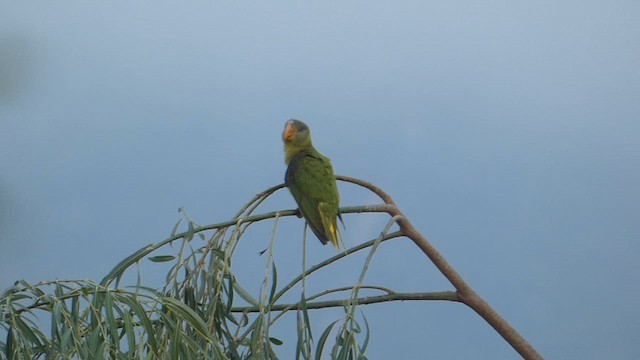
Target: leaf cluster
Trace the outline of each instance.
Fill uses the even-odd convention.
[[[183,211],[184,219],[178,222],[167,239],[141,248],[121,261],[98,283],[87,280],[48,281],[35,284],[19,281],[0,296],[0,360],[29,359],[275,359],[284,340],[271,336],[272,328],[289,314],[295,313],[296,328],[295,359],[320,359],[326,356],[343,360],[366,359],[365,353],[369,343],[370,327],[360,306],[386,301],[433,300],[460,302],[472,309],[526,359],[541,359],[540,354],[471,288],[435,248],[406,218],[388,195],[372,183],[337,175],[338,180],[362,186],[379,196],[383,204],[340,208],[341,213],[387,213],[390,218],[380,235],[311,266],[306,264],[306,227],[303,237],[302,272],[281,286],[274,253],[276,231],[280,217],[298,215],[294,209],[254,214],[263,202],[284,185],[275,186],[255,196],[230,221],[202,226],[192,221]],[[365,276],[380,243],[402,237],[408,238],[422,251],[456,290],[450,291],[415,293],[397,293],[385,287],[364,284]],[[240,241],[254,223],[273,220],[270,246],[266,249],[264,277],[258,289],[246,290],[233,272],[239,268],[233,262]],[[358,281],[351,286],[339,287],[308,295],[305,280],[320,270],[365,248],[369,250]],[[315,339],[310,312],[329,307],[341,308],[343,316],[330,323]],[[162,285],[154,288],[140,273],[142,262],[159,266],[153,274],[158,274],[162,266],[169,266]],[[284,295],[299,291],[298,301],[286,304]],[[376,292],[374,296],[360,296],[363,289]],[[323,300],[328,295],[343,296],[337,300]],[[390,232],[395,224],[399,230]],[[187,228],[178,233],[180,226]]]
[[[335,359],[364,359],[369,337],[369,327],[363,314],[357,312],[359,289],[368,288],[392,295],[392,290],[362,284],[366,269],[379,242],[399,236],[387,234],[392,221],[378,238],[308,268],[304,253],[302,273],[280,286],[273,250],[278,218],[295,215],[297,211],[289,210],[253,215],[257,208],[283,185],[278,185],[259,194],[250,201],[229,221],[217,224],[202,226],[192,221],[182,209],[183,219],[176,224],[169,238],[144,247],[122,260],[99,283],[88,280],[60,280],[31,284],[20,280],[0,297],[0,359],[71,359],[271,359],[278,358],[276,349],[285,341],[269,335],[271,327],[290,313],[295,313],[297,336],[295,348],[296,359],[320,359],[325,353]],[[268,219],[273,221],[271,244],[265,252],[265,274],[259,291],[248,291],[237,281],[232,263],[239,242],[252,224]],[[306,295],[306,277],[355,252],[374,245],[359,280],[354,286],[327,290],[317,294]],[[309,312],[319,298],[347,292],[345,299],[329,305],[344,308],[344,318],[335,320],[314,340]],[[162,287],[152,289],[143,279],[139,265],[143,262],[168,267]],[[283,302],[284,296],[293,291],[300,291],[298,302],[287,304]],[[306,228],[304,237],[306,254]],[[186,230],[178,232],[182,225]]]

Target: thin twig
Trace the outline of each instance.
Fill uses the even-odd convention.
[[[323,267],[336,261],[350,254],[361,250],[371,246],[380,239],[378,238],[362,243],[351,248],[319,263],[309,268],[303,273],[299,275],[282,288],[279,292],[274,295],[272,302],[274,303],[294,286],[301,281],[304,276],[307,276]],[[385,241],[402,236],[402,232],[396,231],[396,232],[385,234],[380,241]]]
[[[395,301],[443,301],[460,302],[462,301],[456,292],[448,291],[440,292],[405,293],[395,293],[383,295],[363,297],[356,300],[359,305],[363,305]],[[351,301],[351,299],[345,300],[330,300],[307,303],[307,309],[315,309],[337,307],[344,307],[346,303]],[[235,307],[231,308],[231,312],[242,313],[251,313],[260,312],[260,308],[255,306],[247,306],[245,307]],[[271,311],[282,311],[291,309],[296,307],[298,303],[291,304],[279,304],[271,306]]]
[[[192,237],[196,234],[205,231],[219,229],[224,229],[236,225],[236,230],[238,225],[260,221],[273,218],[277,216],[283,217],[294,216],[298,214],[297,210],[284,210],[282,211],[275,211],[267,213],[249,216],[244,218],[236,218],[222,222],[198,227],[194,227],[190,230],[175,234],[157,243],[150,244],[140,249],[123,260],[114,267],[103,279],[99,284],[103,286],[108,286],[113,281],[118,279],[125,270],[158,249],[179,239],[187,237]],[[385,212],[389,213],[390,209],[385,203],[378,205],[372,205],[345,207],[340,209],[341,213]],[[275,186],[270,189],[279,189],[283,186]],[[256,196],[256,198],[260,195],[266,193],[264,192]]]

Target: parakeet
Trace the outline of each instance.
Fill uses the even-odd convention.
[[[339,210],[339,195],[334,174],[330,160],[318,152],[312,145],[309,127],[300,120],[292,119],[286,122],[282,137],[284,142],[285,162],[288,166],[285,176],[285,183],[299,207],[301,213],[314,233],[323,244],[330,242],[338,249],[341,238],[337,223],[337,217],[341,220]]]

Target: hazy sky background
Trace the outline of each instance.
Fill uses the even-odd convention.
[[[270,2],[204,1],[186,3],[142,2],[3,2],[0,13],[0,291],[17,280],[100,279],[119,261],[142,246],[167,238],[183,206],[194,220],[205,225],[229,219],[253,195],[282,181],[285,169],[280,136],[285,120],[296,116],[310,124],[316,147],[333,161],[335,172],[368,180],[382,187],[470,284],[544,356],[550,359],[640,359],[640,261],[640,1],[488,1],[478,2],[374,1]],[[416,302],[364,306],[372,331],[368,358],[515,359],[519,356],[474,313],[460,304]],[[381,246],[366,280],[401,291],[435,291],[452,289],[407,240]],[[302,220],[282,219],[278,233],[276,258],[282,282],[300,269]],[[264,224],[242,240],[240,278],[264,274],[264,258],[255,254],[268,245],[272,224]],[[382,216],[346,215],[346,245],[356,245],[378,234],[386,220]],[[362,265],[362,257],[356,257],[310,285],[316,291],[355,283]],[[365,205],[378,200],[357,188],[340,183],[343,205]],[[309,260],[315,263],[336,253],[311,238]],[[263,210],[294,208],[293,199],[283,190]],[[338,310],[315,315],[320,329],[341,316]],[[292,340],[295,317],[274,336]],[[280,356],[292,358],[294,344],[284,343]]]

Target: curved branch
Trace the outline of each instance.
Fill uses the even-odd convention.
[[[347,286],[345,287],[337,288],[326,290],[305,298],[305,300],[307,303],[315,300],[321,297],[331,294],[347,291],[352,291],[354,286]],[[285,315],[287,311],[298,308],[301,304],[301,301],[296,303],[292,303],[287,307],[281,309],[279,314],[271,319],[270,325],[272,325],[281,317]],[[387,294],[395,294],[396,292],[384,287],[372,285],[364,285],[360,287],[361,289],[376,290],[382,291]]]
[[[191,229],[171,236],[157,243],[150,244],[138,250],[124,259],[113,268],[100,282],[100,286],[107,286],[121,275],[123,271],[136,263],[154,251],[172,242],[180,239],[193,237],[193,235],[204,231],[220,229],[232,226],[256,222],[277,217],[298,216],[298,210],[282,210],[261,214],[248,216],[243,218],[236,218],[218,223],[196,227]],[[385,204],[371,205],[344,207],[340,209],[341,213],[387,212],[388,213],[393,209]],[[266,191],[257,195],[249,204],[252,204],[263,199],[261,196],[268,196]],[[285,186],[281,184],[269,189],[268,195]],[[245,209],[250,207],[245,205]]]
[[[440,292],[405,293],[394,293],[383,295],[363,297],[357,299],[357,305],[365,305],[385,302],[398,301],[444,301],[461,302],[461,300],[456,292],[448,291]],[[307,309],[315,309],[337,307],[344,307],[346,303],[352,301],[349,299],[345,300],[331,300],[305,303]],[[249,313],[260,312],[260,307],[251,306],[245,307],[232,307],[231,312]],[[293,304],[282,304],[272,305],[270,311],[282,311],[297,307],[297,303]]]
[[[362,180],[344,176],[335,176],[339,180],[355,184],[366,188],[378,195],[386,204],[392,206],[387,209],[390,216],[403,216],[397,221],[402,233],[413,241],[451,283],[456,289],[459,296],[464,303],[471,308],[478,314],[490,325],[525,359],[542,359],[542,357],[519,333],[470,287],[437,250],[411,223],[406,216],[404,216],[390,196],[376,186],[368,182]]]
[[[271,303],[273,304],[288,291],[305,277],[329,264],[334,262],[350,254],[361,250],[371,246],[379,239],[377,238],[372,240],[362,243],[321,262],[309,268],[292,280],[273,296]],[[395,238],[403,236],[403,234],[399,231],[383,235],[381,241],[383,242]]]
[[[383,191],[383,190],[371,183],[363,180],[351,177],[340,175],[335,175],[336,179],[341,181],[355,184],[368,189],[373,192],[381,198],[385,204],[394,205],[395,207],[395,203],[390,196]]]

